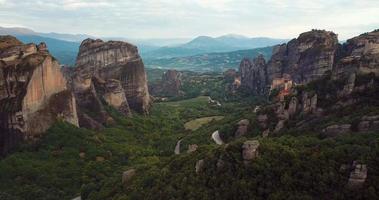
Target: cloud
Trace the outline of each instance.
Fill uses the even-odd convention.
[[[267,36],[285,38],[296,37],[300,32],[315,28],[320,28],[334,31],[338,33],[341,32],[340,37],[344,39],[353,36],[358,32],[364,32],[371,28],[379,25],[379,4],[377,0],[315,0],[311,1],[297,0],[137,0],[48,0],[0,0],[0,24],[21,24],[39,31],[52,32],[84,33],[97,35],[110,36],[139,37],[194,37],[200,35],[210,35],[214,36],[233,32],[253,36]]]
[[[110,6],[113,4],[108,1],[92,1],[74,0],[63,0],[61,4],[63,7],[63,9],[72,10],[74,10],[84,8],[88,9],[89,8],[102,8]]]

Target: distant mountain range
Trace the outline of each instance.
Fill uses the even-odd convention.
[[[176,57],[191,56],[204,53],[219,52],[228,52],[232,51],[250,49],[271,46],[284,43],[288,41],[288,39],[278,39],[262,37],[253,38],[249,38],[244,36],[236,35],[226,35],[214,38],[207,36],[200,36],[184,44],[175,46],[171,46],[163,47],[158,49],[143,53],[141,54],[145,58],[169,58]]]
[[[212,63],[204,64],[213,61],[218,62],[222,60],[226,61],[231,57],[219,58],[220,55],[236,57],[244,52],[252,51],[251,49],[271,46],[287,42],[287,39],[279,39],[262,37],[250,38],[240,35],[231,34],[218,37],[200,36],[192,40],[188,38],[148,39],[129,39],[122,37],[106,37],[100,39],[107,40],[118,40],[131,42],[137,46],[141,55],[148,65],[168,68],[162,65],[166,63],[169,66],[181,67],[182,66],[191,66],[191,68],[197,64],[192,61],[202,58],[204,54],[217,55],[206,61],[201,61],[199,66],[210,67]],[[94,36],[83,34],[42,33],[34,31],[30,29],[17,27],[11,28],[0,27],[0,35],[11,35],[15,36],[25,43],[35,43],[46,42],[50,52],[63,64],[70,65],[74,65],[81,41],[87,38],[97,38]],[[211,68],[223,67],[223,64],[218,63]],[[240,50],[248,50],[237,53],[235,53]],[[176,66],[181,63],[185,65]]]
[[[46,33],[36,32],[30,29],[26,28],[16,27],[10,28],[0,27],[0,35],[12,35],[16,36],[23,35],[36,35],[38,36],[51,38],[55,39],[68,41],[75,42],[80,42],[85,39],[88,38],[95,38],[94,36],[83,34],[68,34],[56,33],[52,32],[50,33]]]
[[[200,72],[211,71],[224,71],[231,68],[238,68],[242,59],[244,58],[248,58],[252,59],[260,54],[261,54],[267,59],[271,58],[272,50],[272,46],[268,47],[258,48],[253,49],[233,51],[231,52],[209,53],[201,54],[192,56],[182,57],[167,58],[155,59],[144,59],[145,67],[150,68],[170,69],[187,70]]]

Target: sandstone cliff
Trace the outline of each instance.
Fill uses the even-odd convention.
[[[264,55],[259,55],[259,56],[252,61],[252,62],[248,59],[246,59],[242,60],[240,66],[239,70],[241,75],[241,85],[248,88],[253,94],[263,95],[266,94],[267,90],[266,90],[268,83],[268,81],[266,62],[263,56]]]
[[[354,73],[362,74],[373,73],[379,76],[379,29],[369,33],[366,33],[348,40],[343,46],[340,55],[341,58],[338,61],[333,71],[335,76],[345,76]]]
[[[298,38],[291,40],[288,44],[280,45],[274,48],[272,57],[267,66],[268,75],[269,82],[276,78],[280,77],[284,74],[289,74],[292,78],[294,82],[303,84],[319,78],[325,75],[325,72],[332,70],[338,46],[338,42],[337,35],[332,32],[319,30],[314,30],[300,34]]]
[[[0,36],[0,140],[0,153],[5,153],[23,139],[32,139],[37,137],[51,126],[56,120],[61,119],[78,126],[78,121],[76,111],[76,104],[74,96],[67,89],[66,81],[61,72],[59,64],[48,52],[46,45],[42,43],[38,46],[34,44],[23,44],[15,38],[10,36]]]
[[[168,70],[162,75],[162,79],[158,82],[157,83],[150,86],[150,91],[152,95],[157,96],[167,96],[171,97],[174,96],[178,96],[180,93],[180,88],[182,84],[182,79],[181,81],[182,74],[176,70]]]
[[[147,80],[143,62],[138,53],[137,47],[128,43],[124,42],[113,41],[105,42],[101,40],[86,39],[82,43],[80,47],[76,63],[76,68],[73,77],[73,89],[78,100],[80,123],[89,128],[95,128],[107,123],[111,119],[103,107],[103,102],[113,107],[126,115],[130,115],[130,109],[147,114],[149,109],[150,102],[150,98],[147,86]]]
[[[305,84],[310,82],[332,74],[336,78],[343,76],[346,77],[353,73],[364,74],[373,73],[379,75],[379,32],[378,30],[358,36],[348,40],[345,44],[341,45],[338,42],[337,35],[332,32],[321,30],[314,30],[300,34],[298,38],[292,40],[286,44],[278,45],[273,48],[273,53],[271,59],[265,64],[264,59],[259,57],[252,61],[246,59],[242,60],[240,67],[241,78],[241,85],[250,89],[252,93],[261,95],[267,93],[262,91],[272,87],[276,80],[288,79],[295,84]]]

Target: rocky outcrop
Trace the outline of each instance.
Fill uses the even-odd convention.
[[[59,64],[48,52],[46,45],[42,43],[38,46],[34,44],[23,44],[13,37],[9,36],[1,36],[0,39],[0,133],[0,153],[4,154],[19,142],[24,139],[33,139],[37,138],[58,120],[63,120],[78,126],[78,121],[76,109],[76,102],[74,97],[67,87],[65,78],[61,72]]]
[[[240,137],[246,134],[247,134],[249,126],[250,123],[248,119],[242,119],[244,120],[240,120],[237,124],[238,127],[236,132],[235,133],[235,137]]]
[[[353,165],[353,170],[351,171],[347,186],[352,189],[356,189],[361,188],[365,181],[366,181],[367,175],[367,166],[364,164],[356,163],[356,161]]]
[[[155,96],[162,96],[171,97],[180,95],[180,88],[182,84],[182,82],[181,78],[182,74],[176,70],[167,70],[162,76],[162,77],[161,81],[151,85],[149,88],[150,93]]]
[[[183,140],[178,140],[174,150],[174,152],[177,156],[178,155],[180,154],[180,150],[181,142]]]
[[[271,84],[271,89],[278,85],[285,85],[280,83],[305,84],[331,74],[333,78],[348,77],[352,74],[367,74],[371,73],[379,75],[379,30],[363,34],[348,40],[345,44],[339,46],[337,35],[330,31],[318,30],[314,30],[300,34],[298,38],[292,40],[286,44],[278,45],[274,47],[271,59],[265,64],[263,57],[256,58],[253,62],[247,59],[242,60],[240,65],[241,81],[242,85],[248,87],[254,94],[265,94]],[[346,92],[352,89],[347,86]],[[288,95],[288,90],[284,95]],[[283,87],[281,91],[287,87]]]
[[[375,30],[374,32],[366,33],[348,40],[343,46],[341,51],[342,51],[340,58],[333,71],[334,75],[338,77],[342,75],[343,76],[347,76],[353,73],[362,74],[375,73],[378,77],[379,75],[379,30]]]
[[[266,62],[263,56],[264,55],[260,55],[252,61],[246,58],[242,60],[240,66],[239,71],[241,75],[241,86],[248,88],[251,93],[258,95],[265,95],[267,91],[268,80],[266,79],[268,78],[267,73]]]
[[[198,160],[195,165],[195,172],[198,174],[202,172],[205,166],[205,162],[204,159],[200,159],[202,160]]]
[[[373,116],[363,116],[361,119],[361,120],[358,125],[358,131],[363,132],[371,131],[375,131],[379,130],[379,115],[375,115]]]
[[[147,86],[147,80],[143,62],[138,53],[137,47],[131,44],[124,42],[113,41],[105,42],[101,40],[86,39],[82,43],[80,47],[76,63],[76,68],[73,76],[72,87],[78,100],[79,114],[80,124],[87,127],[92,128],[100,126],[112,120],[103,107],[103,103],[108,104],[127,116],[131,114],[130,109],[147,114],[150,106],[150,98]]]
[[[127,186],[135,175],[136,175],[136,170],[134,169],[129,169],[131,170],[126,170],[128,171],[123,172],[122,177],[122,181],[123,185]]]
[[[334,62],[338,47],[338,42],[337,35],[332,32],[320,30],[313,30],[302,34],[297,38],[292,40],[286,44],[276,46],[273,51],[272,59],[268,62],[267,70],[269,83],[275,78],[281,77],[285,74],[289,74],[294,82],[298,84],[303,84],[319,78],[325,75],[329,71],[333,69]]]
[[[241,77],[239,73],[234,69],[228,69],[223,73],[225,82],[227,83],[227,91],[230,91],[232,93],[236,93],[238,88],[240,88],[241,84]]]
[[[327,127],[323,130],[323,132],[330,136],[334,136],[336,135],[350,133],[351,131],[351,124],[333,124],[335,125],[331,125]]]
[[[191,144],[187,146],[189,147],[188,148],[187,153],[191,153],[196,151],[198,147],[198,145],[196,144]]]
[[[247,164],[251,162],[253,160],[258,156],[258,151],[259,145],[260,145],[258,140],[247,140],[249,141],[245,141],[242,146],[242,157],[244,161],[245,164]]]

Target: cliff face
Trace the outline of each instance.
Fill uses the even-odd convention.
[[[129,108],[142,113],[148,113],[150,103],[150,99],[147,84],[147,80],[143,62],[138,53],[137,47],[125,42],[118,42],[114,41],[104,42],[101,40],[86,39],[81,44],[78,55],[73,80],[73,88],[77,97],[80,110],[80,122],[87,124],[90,117],[101,124],[105,123],[109,120],[109,116],[105,111],[102,105],[102,101],[121,111],[126,115],[130,114]],[[94,116],[89,116],[91,112]]]
[[[245,60],[241,61],[240,71],[242,78],[242,86],[248,87],[252,93],[259,94],[263,94],[266,92],[259,92],[271,85],[272,86],[276,80],[279,80],[285,77],[295,84],[305,84],[323,77],[331,73],[335,77],[348,76],[353,73],[364,74],[372,73],[379,74],[379,31],[375,31],[355,37],[349,40],[343,45],[338,44],[337,35],[332,32],[319,30],[313,30],[302,34],[297,38],[292,40],[286,44],[278,45],[273,49],[273,54],[268,63]],[[265,83],[266,87],[262,87],[262,83]],[[261,60],[260,57],[255,60]]]
[[[180,88],[182,84],[182,82],[181,78],[182,74],[176,70],[167,70],[162,76],[162,77],[161,81],[157,83],[150,86],[150,90],[152,95],[159,96],[178,96],[180,93]]]
[[[263,95],[267,92],[266,88],[268,83],[267,76],[267,71],[266,62],[263,56],[261,55],[260,55],[251,62],[250,60],[246,59],[242,60],[240,66],[239,70],[241,75],[241,85],[248,88],[254,94]]]
[[[275,78],[279,78],[285,74],[289,74],[292,78],[294,82],[303,84],[319,78],[325,75],[325,72],[332,70],[336,53],[338,48],[338,42],[337,35],[332,32],[316,30],[303,33],[296,39],[291,40],[288,44],[278,46],[274,48],[273,55],[267,67],[270,82]]]
[[[61,119],[78,126],[78,121],[76,111],[76,104],[74,96],[67,90],[66,81],[61,72],[59,64],[48,52],[45,44],[36,45],[34,44],[23,44],[13,37],[9,36],[2,36],[0,39],[0,128],[0,147],[1,153],[6,153],[22,139],[32,139],[37,137],[51,126],[57,119]]]
[[[333,71],[335,76],[347,75],[353,73],[363,74],[372,73],[379,75],[379,30],[377,30],[372,32],[363,34],[348,40],[342,47],[341,59],[337,63],[335,68]]]

